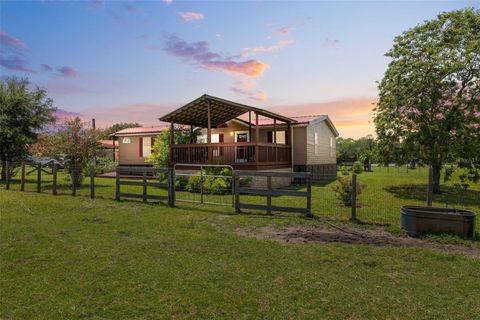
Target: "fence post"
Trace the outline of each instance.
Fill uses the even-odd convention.
[[[76,173],[77,175],[77,169],[78,168],[74,167],[71,172],[72,172],[71,177],[72,175],[72,196],[76,196],[76,192],[77,186],[76,182],[77,178]]]
[[[116,200],[120,200],[120,174],[118,166],[117,165],[116,172],[116,181],[115,198]]]
[[[19,190],[24,191],[25,189],[25,164],[23,161],[21,164],[21,189]]]
[[[428,176],[428,181],[427,200],[427,206],[431,207],[433,202],[433,171],[432,167],[429,167]]]
[[[54,163],[52,171],[52,176],[53,174],[52,180],[53,178],[52,185],[52,193],[53,195],[57,195],[57,163]]]
[[[146,174],[146,170],[145,168],[142,175],[143,177],[142,181],[143,187],[143,201],[144,203],[147,202],[147,183]]]
[[[93,199],[95,198],[95,187],[94,183],[95,171],[95,167],[92,166],[90,170],[90,198]]]
[[[267,192],[268,190],[267,199],[267,214],[271,214],[271,210],[272,200],[271,196],[272,186],[271,176],[267,176]]]
[[[356,221],[357,220],[356,213],[356,208],[357,184],[357,178],[356,174],[352,174],[352,180],[351,178],[352,187],[352,191],[351,208],[352,206],[351,215],[351,219],[352,221]]]
[[[168,185],[169,185],[168,189],[169,203],[169,207],[174,207],[175,203],[175,172],[173,168],[169,168],[168,171]]]
[[[6,182],[5,189],[8,190],[9,190],[10,186],[10,168],[9,161],[6,161],[5,168],[6,172],[5,173]]]
[[[203,197],[204,199],[203,188],[204,181],[203,174],[203,167],[201,167],[201,172],[200,170],[201,175],[200,180],[200,184],[201,200],[202,205],[203,203]]]
[[[240,197],[239,195],[240,183],[239,179],[240,180],[239,176],[234,173],[234,185],[235,199],[234,203],[235,207],[235,211],[236,213],[240,213]]]
[[[307,178],[307,205],[307,216],[312,216],[311,209],[311,190],[312,192],[311,185],[311,174],[309,174],[309,176]]]
[[[41,191],[41,172],[42,166],[40,162],[37,166],[37,193],[40,193]]]

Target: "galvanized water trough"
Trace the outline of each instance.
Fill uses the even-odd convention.
[[[426,233],[453,233],[470,238],[474,236],[475,232],[476,213],[466,210],[462,210],[450,208],[444,208],[417,206],[401,206],[401,227],[410,235],[415,236]]]

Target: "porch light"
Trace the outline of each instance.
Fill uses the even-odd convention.
[[[235,134],[232,132],[230,132],[229,135],[232,136]]]

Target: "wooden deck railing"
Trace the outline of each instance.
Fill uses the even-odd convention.
[[[172,164],[203,164],[230,165],[234,167],[243,167],[266,166],[271,168],[277,166],[287,166],[291,164],[291,148],[289,145],[266,143],[243,142],[237,143],[221,143],[199,144],[178,144],[170,146],[171,158]]]

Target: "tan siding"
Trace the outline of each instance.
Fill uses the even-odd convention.
[[[127,144],[123,143],[123,137],[119,137],[119,165],[141,165],[145,164],[145,159],[139,155],[139,146],[140,136],[129,136],[131,143]],[[151,135],[147,136],[143,136],[143,138],[147,138],[155,137],[155,135]]]
[[[316,164],[332,164],[336,162],[335,142],[333,146],[332,156],[330,153],[330,139],[331,137],[335,138],[335,136],[325,121],[319,121],[321,122],[310,124],[307,128],[307,145],[306,149],[307,155],[307,165]],[[316,131],[318,134],[318,153],[315,155],[314,135]]]
[[[306,165],[307,163],[306,141],[307,137],[306,136],[306,131],[307,133],[306,127],[294,127],[293,130],[293,144],[294,152],[293,159],[294,165]]]

